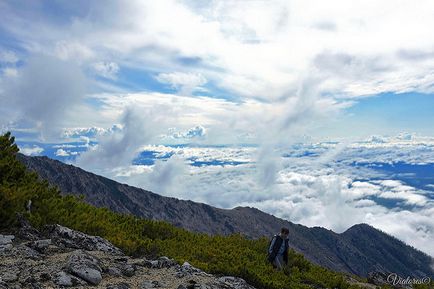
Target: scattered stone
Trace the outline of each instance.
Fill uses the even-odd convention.
[[[51,244],[51,239],[44,239],[42,240],[37,240],[32,242],[28,244],[29,247],[39,252],[40,253],[45,253],[48,248]]]
[[[132,264],[136,266],[137,268],[137,266],[142,267],[149,267],[148,265],[149,261],[145,259],[138,259],[140,260],[135,260]]]
[[[21,256],[24,258],[26,258],[34,260],[41,260],[42,258],[41,254],[35,250],[29,247],[24,244],[21,244],[13,248],[13,254],[16,255]]]
[[[176,261],[175,261],[172,259],[167,258],[169,257],[163,256],[159,258],[158,257],[158,261],[160,268],[164,267],[168,268],[177,265]]]
[[[124,282],[122,282],[120,283],[108,285],[105,287],[108,289],[129,289],[130,287],[130,285]]]
[[[187,274],[184,272],[178,271],[180,272],[177,272],[175,276],[179,278],[182,278],[186,276]]]
[[[60,285],[58,286],[68,287],[80,285],[85,285],[86,283],[82,280],[63,271],[57,272],[53,280],[55,284]]]
[[[149,268],[159,268],[159,264],[158,260],[145,260],[144,263],[145,266]]]
[[[116,267],[115,267],[112,266],[107,268],[105,273],[109,275],[114,277],[118,277],[122,276],[122,273],[120,269]]]
[[[184,262],[183,265],[180,266],[176,268],[176,269],[179,274],[177,274],[177,277],[181,278],[187,276],[187,275],[198,274],[202,274],[212,276],[208,274],[199,269],[194,267],[190,264],[188,262]]]
[[[67,263],[65,267],[68,272],[80,278],[93,285],[96,285],[100,283],[102,279],[101,270],[99,266],[100,261],[95,257],[81,250],[75,250],[69,257]]]
[[[224,276],[217,279],[217,280],[221,285],[231,287],[229,288],[242,289],[254,289],[254,287],[248,284],[244,279],[236,277],[230,276]]]
[[[120,264],[120,269],[123,275],[130,277],[134,276],[136,269],[134,265],[130,264],[122,264],[121,266]]]
[[[11,250],[13,246],[12,243],[12,242],[15,238],[15,236],[13,235],[1,235],[0,233],[0,252],[7,251]]]

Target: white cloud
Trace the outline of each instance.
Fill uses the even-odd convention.
[[[199,5],[191,1],[150,1],[108,2],[102,10],[99,3],[88,3],[86,9],[92,13],[65,15],[61,25],[44,11],[36,9],[18,9],[13,2],[2,4],[4,11],[0,23],[4,30],[20,41],[21,49],[29,54],[29,59],[19,68],[13,86],[2,78],[1,88],[12,92],[13,97],[0,96],[15,109],[7,111],[0,107],[2,123],[12,119],[22,128],[30,125],[45,133],[66,127],[105,128],[119,122],[123,125],[122,130],[98,136],[99,144],[78,158],[78,164],[109,175],[116,174],[132,183],[153,188],[162,193],[228,207],[238,204],[250,204],[280,216],[309,225],[319,225],[341,230],[356,222],[366,222],[379,226],[422,249],[433,252],[432,231],[414,228],[432,228],[432,205],[420,191],[411,190],[402,184],[378,183],[359,180],[373,175],[380,180],[391,180],[383,175],[368,168],[352,168],[353,163],[395,162],[422,163],[434,162],[434,140],[414,135],[375,138],[347,145],[315,144],[309,149],[322,156],[313,163],[306,157],[280,159],[280,152],[312,130],[319,130],[361,97],[384,92],[433,92],[434,74],[432,1],[424,0],[415,5],[410,1],[296,1],[213,1]],[[176,158],[149,168],[129,172],[131,161],[142,146],[159,143],[169,128],[176,127],[182,136],[198,124],[206,128],[205,144],[254,142],[260,145],[260,150],[176,150]],[[157,80],[170,86],[180,95],[154,92],[128,93],[130,83],[124,84],[115,77],[123,72],[124,67],[138,74],[155,75]],[[256,162],[235,166],[184,167],[181,162],[192,156],[207,160],[236,158]],[[369,197],[398,198],[408,205],[424,205],[419,211],[391,210],[372,202]],[[115,86],[93,82],[90,90],[86,92],[84,71],[89,68],[116,82]],[[227,100],[208,97],[186,97],[201,92],[205,85],[216,88],[206,93],[212,96],[223,95]],[[178,184],[165,186],[142,175],[152,175],[161,180],[176,179]],[[90,105],[84,104],[82,95],[96,90],[97,94],[88,95]],[[8,66],[17,59],[7,55]],[[125,90],[117,93],[101,93],[106,91]],[[303,150],[292,153],[303,155]]]
[[[113,132],[122,130],[122,126],[116,124],[111,127],[107,129],[99,127],[95,127],[73,128],[65,128],[62,134],[62,137],[67,138],[81,138],[85,137],[86,138],[90,137],[94,138],[98,136],[105,135],[109,134]]]
[[[119,121],[121,129],[112,130],[111,133],[98,136],[98,144],[79,156],[76,161],[78,165],[87,169],[99,172],[105,174],[108,168],[112,169],[120,166],[124,166],[130,164],[138,152],[140,147],[145,144],[152,141],[157,135],[161,134],[161,126],[165,126],[165,121],[164,117],[158,113],[160,109],[147,109],[136,104],[136,106],[131,106],[124,110]]]
[[[195,90],[200,89],[202,85],[204,85],[207,81],[205,77],[201,74],[193,73],[173,72],[175,73],[161,73],[156,76],[157,80],[162,83],[169,84],[173,88],[178,90],[181,95],[189,95]]]
[[[186,130],[188,131],[179,132],[175,132],[171,135],[168,137],[171,137],[175,139],[188,139],[201,138],[206,136],[206,130],[203,126],[199,125]]]
[[[29,156],[33,156],[40,155],[44,150],[43,148],[35,145],[33,146],[27,146],[21,147],[19,148],[21,153],[22,153]]]
[[[85,86],[86,80],[80,68],[75,64],[71,62],[59,60],[55,58],[42,56],[35,56],[28,60],[27,65],[21,69],[17,77],[12,78],[4,84],[5,92],[0,91],[4,106],[0,107],[0,111],[10,110],[14,111],[15,115],[13,121],[24,123],[20,126],[39,130],[41,139],[52,137],[53,135],[58,136],[61,125],[67,116],[73,106],[80,102],[84,95]]]
[[[350,143],[340,147],[335,151],[337,145],[323,144],[298,145],[291,148],[282,148],[273,156],[286,154],[266,187],[258,176],[262,163],[256,163],[259,147],[174,147],[159,145],[144,146],[140,149],[155,152],[157,158],[171,156],[168,161],[158,160],[155,166],[126,167],[109,175],[120,181],[152,190],[163,195],[203,202],[219,207],[252,206],[282,218],[309,226],[322,226],[338,232],[342,232],[356,223],[368,223],[434,256],[434,248],[431,243],[434,239],[434,202],[425,191],[409,186],[398,180],[386,178],[386,176],[371,170],[350,166],[360,156],[368,155],[379,160],[393,158],[399,151],[367,147],[354,149]],[[200,167],[188,166],[190,159],[212,163],[217,160],[227,163],[239,161],[240,165],[211,165]],[[385,199],[396,201],[395,207],[390,208],[381,202]],[[318,156],[299,156],[307,150],[317,152]],[[158,180],[169,179],[167,184]]]
[[[63,157],[70,156],[70,153],[67,151],[61,148],[59,149],[55,152],[56,157],[57,156],[61,156]]]

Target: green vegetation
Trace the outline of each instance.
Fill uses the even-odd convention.
[[[97,208],[85,203],[79,198],[71,196],[61,196],[58,188],[49,186],[48,182],[38,180],[37,174],[28,172],[22,164],[15,157],[18,149],[10,133],[0,136],[0,229],[9,228],[16,225],[16,212],[24,213],[35,227],[56,223],[93,235],[98,235],[109,240],[128,254],[135,256],[145,256],[149,258],[165,255],[181,262],[187,261],[193,265],[211,273],[238,276],[243,278],[251,284],[258,288],[310,288],[314,287],[333,288],[359,288],[345,282],[343,275],[325,269],[309,262],[301,255],[294,251],[290,252],[288,266],[282,271],[276,271],[266,260],[267,239],[249,240],[238,234],[234,234],[230,236],[209,236],[205,234],[193,233],[173,226],[165,222],[140,219],[133,216],[116,213],[104,208]],[[28,200],[32,200],[32,214],[26,212],[25,205]]]

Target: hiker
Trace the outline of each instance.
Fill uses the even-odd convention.
[[[288,249],[289,245],[288,241],[289,229],[284,227],[281,230],[280,234],[276,234],[271,241],[268,250],[268,262],[272,263],[273,267],[278,269],[278,270],[282,269],[284,265],[288,264]]]

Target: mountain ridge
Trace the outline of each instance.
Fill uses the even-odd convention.
[[[86,201],[98,207],[106,207],[116,212],[127,213],[145,218],[168,221],[174,225],[188,230],[210,234],[219,234],[226,235],[239,232],[249,238],[255,238],[274,235],[283,225],[290,229],[290,246],[313,262],[336,271],[353,273],[365,277],[371,270],[386,271],[417,277],[428,276],[434,276],[433,271],[430,267],[432,257],[366,224],[358,224],[351,227],[344,232],[339,234],[321,227],[314,227],[310,228],[281,219],[251,207],[236,207],[232,209],[226,209],[216,208],[206,204],[162,196],[149,191],[124,184],[109,179],[47,157],[29,157],[18,153],[18,158],[28,169],[36,171],[41,178],[48,180],[50,184],[57,185],[63,194],[84,195]],[[372,238],[381,238],[381,245],[387,247],[386,251],[380,246]],[[364,236],[363,241],[358,241],[357,234]],[[367,255],[366,251],[369,246],[374,247],[369,250]],[[397,249],[403,256],[397,256]]]

